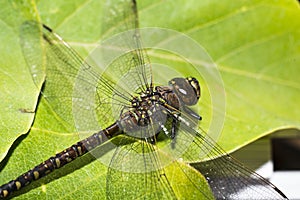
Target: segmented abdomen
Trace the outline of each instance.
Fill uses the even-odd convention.
[[[13,192],[18,190],[32,182],[32,181],[37,180],[46,175],[50,173],[54,170],[60,168],[65,165],[74,160],[78,157],[83,155],[91,150],[95,148],[120,132],[119,126],[115,122],[114,124],[105,129],[104,129],[81,141],[77,143],[57,154],[53,157],[51,157],[47,160],[36,166],[32,169],[15,179],[5,184],[0,187],[0,198],[5,198],[9,196]]]

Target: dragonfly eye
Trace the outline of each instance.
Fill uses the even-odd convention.
[[[200,86],[198,80],[192,77],[187,77],[189,78],[175,78],[170,81],[169,80],[169,85],[171,85],[172,86],[175,93],[177,95],[181,102],[188,106],[195,105],[198,101],[200,97],[201,92],[200,91]]]

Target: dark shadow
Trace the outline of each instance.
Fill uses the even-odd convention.
[[[4,169],[8,162],[14,151],[23,140],[27,137],[28,133],[24,134],[20,136],[14,141],[7,154],[4,158],[0,163],[0,171],[1,173],[3,169]]]

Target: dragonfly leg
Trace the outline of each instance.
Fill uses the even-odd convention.
[[[184,105],[183,109],[185,112],[195,119],[200,121],[201,119],[202,121],[202,117],[189,108],[185,106]]]
[[[177,133],[177,126],[176,126],[178,122],[178,120],[174,118],[172,120],[171,135],[171,137],[172,141],[175,137]]]

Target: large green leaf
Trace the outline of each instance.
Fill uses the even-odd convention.
[[[300,73],[299,60],[299,20],[300,14],[298,1],[261,1],[250,0],[248,1],[221,1],[196,1],[187,3],[171,2],[166,9],[163,2],[158,2],[140,9],[140,21],[143,26],[157,26],[175,29],[185,33],[194,39],[205,48],[217,64],[222,76],[226,92],[226,115],[223,132],[218,143],[227,151],[231,151],[244,145],[277,129],[293,127],[299,128],[300,121],[298,104],[300,84],[297,80]],[[150,13],[168,13],[168,17],[158,17]]]
[[[204,47],[219,66],[226,90],[226,117],[222,136],[219,141],[222,147],[229,151],[237,148],[277,129],[288,127],[299,127],[300,123],[298,106],[296,101],[299,97],[300,83],[296,80],[300,73],[299,64],[300,47],[299,30],[299,6],[297,2],[292,0],[280,1],[271,0],[267,1],[236,1],[234,5],[231,1],[192,1],[186,2],[178,1],[141,1],[139,5],[140,22],[142,27],[156,26],[174,29],[186,33]],[[19,43],[18,29],[23,20],[31,14],[37,15],[45,23],[55,30],[67,41],[84,57],[97,43],[101,38],[101,13],[99,13],[102,4],[97,1],[40,1],[35,11],[34,5],[23,4],[23,15],[16,9],[16,5],[5,2],[1,3],[1,57],[1,78],[0,82],[1,100],[8,103],[1,103],[1,152],[4,157],[14,141],[23,133],[28,132],[34,114],[20,112],[19,109],[33,110],[37,99],[38,91],[34,86],[26,65],[23,60]],[[74,129],[65,126],[45,101],[41,100],[36,117],[36,121],[32,129],[25,139],[20,140],[14,150],[1,165],[0,183],[4,183],[14,178],[44,160],[79,140]],[[90,154],[80,159],[21,191],[20,198],[41,199],[47,197],[51,198],[72,199],[101,198],[105,197],[106,167],[95,161]],[[182,66],[181,60],[163,59],[154,53],[150,55],[153,62],[162,62],[175,66]],[[6,111],[13,105],[12,114]],[[21,123],[14,113],[23,118]],[[190,166],[184,166],[188,171]],[[178,178],[179,182],[184,179]],[[198,174],[199,180],[202,176]]]
[[[34,86],[29,70],[24,66],[26,66],[19,43],[19,26],[24,19],[24,15],[30,13],[30,9],[25,9],[24,7],[23,13],[18,12],[17,4],[9,4],[6,2],[1,2],[0,8],[1,32],[0,31],[1,45],[0,50],[1,54],[0,67],[0,97],[1,101],[0,108],[1,112],[0,119],[0,139],[1,144],[0,151],[0,160],[4,159],[8,152],[14,141],[23,134],[27,133],[33,121],[36,104],[39,93],[39,90]]]

